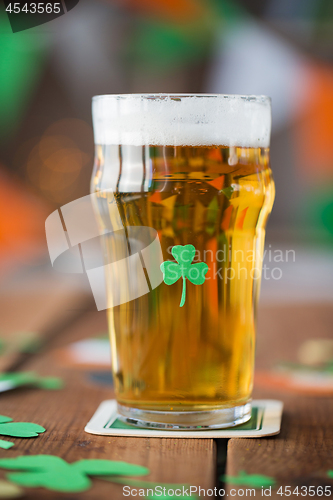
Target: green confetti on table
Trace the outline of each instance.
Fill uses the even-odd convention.
[[[256,474],[248,474],[244,471],[240,471],[237,476],[232,476],[224,475],[220,477],[221,480],[227,483],[238,485],[250,486],[254,488],[259,488],[264,487],[275,486],[276,482],[274,478],[268,476]]]
[[[57,390],[63,388],[64,385],[63,380],[57,377],[40,377],[36,383],[37,386],[41,388],[51,390]]]
[[[16,485],[6,481],[0,480],[0,498],[5,498],[5,499],[22,497],[24,495],[24,491]]]
[[[41,376],[34,372],[10,372],[6,373],[0,373],[0,390],[1,388],[1,382],[8,384],[13,389],[18,387],[30,385],[41,388],[46,389],[53,390],[62,388],[64,384],[61,378],[55,377],[45,377]]]
[[[137,476],[145,475],[149,473],[149,469],[138,465],[115,461],[99,459],[85,459],[69,464],[64,460],[59,457],[50,455],[36,455],[34,456],[24,456],[8,459],[0,459],[0,468],[23,471],[24,472],[13,473],[7,474],[7,478],[16,484],[27,487],[43,487],[47,489],[62,492],[81,492],[91,488],[92,482],[88,476],[108,476],[112,475]]]
[[[25,422],[12,422],[13,419],[9,417],[0,415],[0,435],[4,436],[19,437],[29,438],[32,437],[38,437],[38,434],[45,432],[45,428],[37,424]]]
[[[171,285],[177,282],[182,276],[183,280],[183,285],[180,306],[181,308],[185,304],[186,296],[186,278],[192,283],[199,286],[205,282],[205,276],[208,270],[208,264],[200,262],[202,263],[191,264],[195,256],[196,251],[194,245],[177,245],[172,248],[171,252],[173,256],[178,263],[167,261],[163,262],[160,267],[163,274],[163,280],[167,285]]]
[[[13,388],[25,385],[33,384],[36,380],[36,374],[32,372],[11,372],[7,373],[1,373],[0,376],[0,387],[2,382],[7,384]]]
[[[13,419],[9,417],[1,415],[0,416],[0,424],[9,423],[7,422],[12,422]]]
[[[13,443],[9,441],[0,440],[0,448],[4,449],[8,449],[12,447],[13,445],[14,447],[14,443]]]

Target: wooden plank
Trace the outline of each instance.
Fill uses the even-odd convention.
[[[280,436],[263,439],[231,439],[228,444],[227,465],[226,475],[234,476],[243,470],[250,474],[262,474],[276,478],[277,486],[290,486],[292,491],[298,486],[301,493],[301,486],[330,486],[333,495],[333,481],[327,477],[327,470],[333,469],[332,455],[333,445],[333,428],[331,418],[333,414],[333,400],[329,397],[304,396],[300,394],[282,391],[275,388],[258,388],[254,390],[254,398],[271,398],[282,399],[285,405]],[[274,307],[262,311],[258,339],[258,364],[260,368],[268,369],[281,360],[297,361],[297,349],[303,340],[314,338],[327,338],[332,335],[333,314],[331,304],[316,305]],[[275,499],[284,498],[277,494],[278,488],[273,488],[270,498]],[[229,484],[226,489],[229,496],[231,488],[245,488]],[[261,496],[261,491],[257,491],[257,496]],[[316,495],[311,498],[320,498]]]
[[[75,369],[61,364],[56,350],[76,340],[97,335],[106,329],[105,313],[89,312],[84,318],[52,341],[52,349],[43,355],[37,356],[24,366],[24,370],[35,370],[44,375],[61,376],[66,380],[66,387],[59,391],[28,390],[12,391],[1,395],[1,414],[7,415],[15,419],[35,422],[45,427],[47,432],[35,439],[12,439],[16,446],[6,451],[0,450],[0,456],[13,457],[23,454],[55,454],[70,462],[83,458],[100,458],[125,461],[146,466],[150,469],[151,473],[147,476],[147,480],[159,483],[173,483],[187,484],[204,488],[214,488],[216,472],[216,447],[213,440],[194,439],[188,440],[174,439],[105,437],[86,434],[83,429],[101,401],[113,397],[112,389],[92,384],[89,379],[86,370]],[[83,499],[123,499],[122,485],[95,479],[93,488],[85,493],[75,494],[72,498]],[[66,498],[69,494],[52,493],[42,489],[27,489],[27,499]]]
[[[332,399],[300,397],[290,396],[284,398],[285,406],[281,434],[278,436],[265,439],[231,439],[228,444],[227,475],[234,476],[243,470],[250,474],[263,474],[275,478],[278,486],[290,486],[293,491],[297,485],[301,492],[301,486],[321,486],[330,485],[333,494],[333,481],[327,477],[327,471],[332,468],[333,432],[331,417],[333,413],[333,403]],[[277,499],[282,497],[276,493],[278,488],[274,488],[270,498]],[[230,493],[230,488],[238,487],[229,485],[226,492]],[[262,397],[268,397],[267,393],[261,393]]]

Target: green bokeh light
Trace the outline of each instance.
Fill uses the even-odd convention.
[[[27,109],[30,100],[42,74],[43,67],[50,44],[49,37],[45,31],[38,29],[33,29],[18,33],[12,33],[8,18],[3,8],[0,8],[0,66],[0,141],[6,141],[16,131]]]

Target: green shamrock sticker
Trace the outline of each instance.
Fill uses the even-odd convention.
[[[177,263],[169,261],[163,262],[160,267],[163,274],[163,279],[166,285],[170,285],[175,284],[182,276],[183,280],[183,285],[180,306],[181,308],[184,304],[186,299],[186,278],[192,283],[199,286],[205,282],[205,276],[208,270],[208,265],[202,262],[200,263],[192,264],[196,251],[194,245],[177,245],[172,248],[171,252]]]

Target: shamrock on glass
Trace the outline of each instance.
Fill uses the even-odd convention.
[[[202,285],[205,281],[205,276],[208,270],[208,265],[203,262],[192,264],[196,251],[194,246],[189,244],[184,246],[180,245],[177,245],[172,248],[171,252],[177,263],[169,261],[163,262],[160,267],[163,274],[163,279],[166,285],[170,285],[175,284],[182,276],[183,280],[183,285],[180,306],[181,308],[185,304],[186,296],[186,278],[192,283],[196,285]]]

